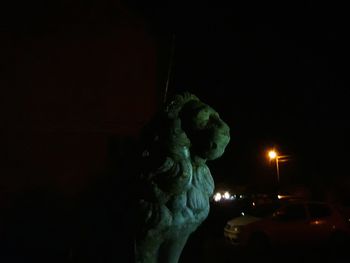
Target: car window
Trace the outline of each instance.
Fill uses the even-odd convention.
[[[275,215],[278,219],[285,221],[298,220],[302,220],[306,219],[306,214],[304,205],[300,204],[289,204],[282,209],[278,211]]]
[[[311,218],[314,219],[328,217],[331,215],[331,210],[329,206],[325,204],[318,204],[314,203],[316,204],[308,204],[308,207],[310,215]]]

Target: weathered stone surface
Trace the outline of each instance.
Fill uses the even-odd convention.
[[[175,96],[145,130],[142,171],[138,179],[139,186],[137,200],[136,231],[135,246],[136,262],[149,263],[177,263],[182,251],[190,234],[205,220],[209,212],[209,199],[214,189],[214,182],[206,162],[221,157],[230,139],[229,127],[220,117],[218,113],[208,105],[202,102],[194,94],[184,93]]]

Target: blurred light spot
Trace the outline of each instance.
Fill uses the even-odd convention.
[[[220,193],[216,193],[214,196],[214,201],[219,202],[221,200],[222,196]]]

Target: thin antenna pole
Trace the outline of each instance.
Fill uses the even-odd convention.
[[[173,34],[172,39],[171,47],[171,51],[170,55],[168,71],[167,75],[167,79],[165,87],[164,95],[163,100],[163,104],[165,104],[166,103],[168,91],[170,79],[172,69],[173,61],[175,46],[175,34]]]

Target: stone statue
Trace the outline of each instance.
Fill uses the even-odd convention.
[[[230,139],[229,128],[214,109],[201,101],[194,94],[184,93],[175,96],[174,98],[146,129],[144,139],[145,143],[142,155],[142,169],[138,180],[139,184],[137,200],[137,205],[135,247],[136,262],[149,263],[177,263],[189,236],[206,218],[209,212],[209,199],[214,189],[214,182],[206,161],[219,158],[223,153]]]

